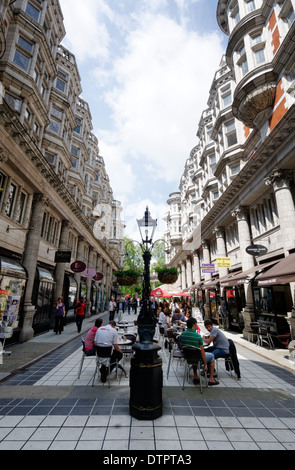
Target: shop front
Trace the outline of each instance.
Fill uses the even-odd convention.
[[[244,326],[244,321],[242,311],[246,304],[245,299],[244,284],[230,287],[226,287],[223,292],[225,303],[228,313],[228,317],[229,329],[233,328],[234,329],[243,330]]]
[[[37,267],[36,272],[33,291],[32,296],[32,304],[35,306],[36,310],[34,317],[32,326],[34,330],[34,335],[49,331],[52,322],[53,310],[53,300],[55,283],[53,275],[49,270],[43,267]]]
[[[291,288],[290,283],[295,283],[295,255],[294,253],[282,259],[266,272],[257,276],[253,284],[255,313],[258,322],[269,327],[274,340],[278,345],[283,344],[286,348],[291,338],[290,326],[287,320],[294,307],[294,299],[292,299]]]
[[[23,304],[23,299],[27,278],[27,273],[24,267],[17,261],[13,259],[5,257],[0,257],[0,338],[2,342],[17,342],[21,325],[21,315]]]
[[[78,299],[78,284],[77,282],[71,274],[65,273],[64,278],[63,295],[63,299],[65,306],[67,319],[72,320],[76,319],[75,318],[74,310],[76,303]]]

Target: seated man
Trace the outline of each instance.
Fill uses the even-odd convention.
[[[115,366],[116,358],[118,362],[122,359],[123,355],[118,345],[118,334],[116,328],[116,322],[113,320],[111,320],[108,325],[99,328],[96,332],[94,342],[95,346],[107,347],[105,345],[112,345],[113,349],[111,359],[111,371]],[[106,381],[108,371],[106,366],[102,365],[100,370],[101,374],[101,380],[104,384]]]
[[[97,331],[97,329],[101,327],[103,322],[102,318],[98,318],[95,322],[95,324],[89,331],[86,337],[85,342],[85,352],[86,356],[92,356],[96,354],[96,352],[94,342],[95,335]]]
[[[209,366],[209,378],[208,385],[212,386],[220,384],[214,377],[214,367],[215,363],[213,354],[204,351],[202,336],[197,333],[197,320],[192,317],[187,320],[187,328],[180,336],[179,342],[181,349],[185,346],[192,346],[200,349],[201,351],[202,361],[204,365],[204,371],[206,374],[207,368],[207,363]],[[197,368],[193,364],[194,378],[194,384],[199,383],[199,378],[197,374]]]
[[[203,337],[205,343],[209,345],[213,342],[213,346],[207,347],[205,351],[212,352],[215,358],[216,359],[228,356],[229,352],[229,344],[228,340],[222,331],[218,328],[214,327],[210,320],[205,320],[204,325],[210,334],[209,338]]]

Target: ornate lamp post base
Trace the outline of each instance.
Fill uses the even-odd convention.
[[[161,348],[159,344],[143,341],[133,346],[135,354],[131,361],[130,384],[130,415],[135,418],[141,420],[153,420],[162,416],[162,388],[163,384],[162,361],[157,353]]]

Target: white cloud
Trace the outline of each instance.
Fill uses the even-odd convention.
[[[64,41],[66,45],[69,41],[77,59],[81,63],[89,59],[107,59],[109,54],[110,40],[110,35],[104,21],[106,19],[112,20],[114,16],[111,10],[103,0],[88,0],[84,1],[84,7],[81,9],[81,2],[73,0],[62,0],[61,4],[62,8],[67,35]]]
[[[134,2],[113,0],[84,0],[83,9],[79,0],[61,0],[68,36],[66,40],[69,48],[76,56],[84,91],[91,77],[93,101],[89,103],[99,144],[115,197],[121,201],[128,226],[126,235],[137,233],[136,218],[141,218],[147,204],[151,209],[152,216],[158,218],[162,227],[162,219],[167,211],[166,201],[170,193],[158,190],[170,184],[171,192],[177,190],[186,159],[197,142],[196,131],[202,112],[206,109],[209,89],[225,48],[219,33],[213,32],[202,35],[192,29],[189,13],[192,4],[196,6],[199,0],[141,0]],[[96,117],[105,112],[106,104],[113,126],[95,123]],[[169,17],[167,12],[176,6],[173,15]],[[126,5],[132,5],[131,11],[126,11]]]
[[[193,32],[186,31],[174,22],[162,16],[152,17],[145,16],[144,25],[131,33],[127,40],[127,51],[124,56],[114,61],[112,74],[117,77],[118,85],[106,93],[106,100],[112,110],[116,129],[116,134],[122,150],[128,157],[139,158],[147,155],[153,169],[158,168],[165,180],[170,181],[177,180],[185,161],[196,142],[195,136],[201,112],[205,109],[210,85],[223,51],[219,45],[217,35],[213,34],[203,38]]]

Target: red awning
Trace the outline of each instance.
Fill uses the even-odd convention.
[[[150,296],[161,297],[169,297],[169,298],[173,296],[174,295],[165,291],[160,288],[155,288],[157,289],[152,290],[150,294]]]
[[[266,273],[262,273],[258,278],[258,286],[262,287],[265,286],[271,285],[284,284],[292,282],[295,282],[295,252],[287,257],[279,261],[276,265],[269,269]]]

